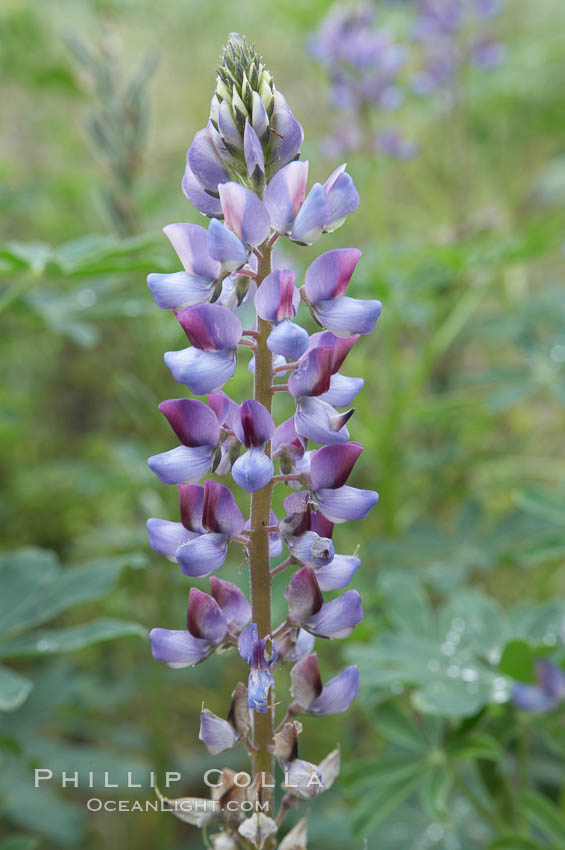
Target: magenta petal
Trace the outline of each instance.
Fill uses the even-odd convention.
[[[340,415],[329,405],[315,397],[302,397],[298,399],[294,422],[296,431],[302,436],[322,445],[329,445],[348,442],[349,432],[345,424],[353,413],[353,409],[344,414]]]
[[[239,740],[239,736],[231,724],[227,721],[217,716],[207,709],[203,709],[200,716],[200,727],[199,738],[205,745],[208,751],[212,755],[216,755],[235,746]]]
[[[245,246],[238,236],[216,219],[212,219],[208,231],[208,243],[210,255],[221,264],[224,269],[228,272],[234,272],[241,268],[247,261],[249,253]]]
[[[164,360],[176,381],[184,384],[196,395],[203,395],[220,389],[234,374],[236,367],[236,349],[232,348],[221,351],[205,352],[193,347],[191,347],[178,351],[170,351],[165,353]]]
[[[229,539],[225,534],[213,533],[208,533],[200,536],[182,546],[177,550],[176,557],[182,572],[187,576],[197,578],[204,577],[220,567],[224,563],[227,553]]]
[[[150,468],[162,482],[168,485],[185,483],[186,484],[194,484],[204,477],[212,465],[215,448],[208,446],[189,447],[185,446],[179,446],[169,451],[150,457],[147,462]]]
[[[209,595],[193,587],[189,591],[189,599],[187,613],[187,629],[195,637],[207,640],[216,645],[220,645],[227,633],[227,621],[221,609],[215,599]]]
[[[215,413],[203,402],[192,399],[181,398],[177,399],[166,400],[160,403],[158,408],[166,418],[180,441],[186,446],[215,446],[219,443],[220,435],[219,423]]]
[[[300,295],[295,286],[295,275],[291,270],[283,269],[277,269],[269,274],[261,284],[256,293],[254,300],[255,307],[258,315],[266,321],[279,322],[285,319],[292,319],[296,314],[300,301]]]
[[[244,593],[234,584],[230,582],[221,580],[213,575],[210,579],[211,594],[218,603],[228,623],[236,626],[242,628],[248,623],[251,618],[251,607]]]
[[[335,407],[348,407],[352,402],[356,396],[364,386],[364,379],[344,376],[338,373],[334,373],[331,378],[329,390],[318,398]]]
[[[214,412],[221,426],[228,429],[233,429],[234,425],[239,419],[239,405],[235,402],[225,393],[221,391],[209,394],[207,398],[209,406]]]
[[[186,529],[182,523],[168,521],[155,518],[151,518],[147,520],[147,529],[151,548],[156,552],[163,555],[174,561],[176,551],[179,547],[193,538],[194,534]]]
[[[174,223],[164,227],[163,231],[171,243],[180,260],[186,272],[198,278],[204,278],[210,281],[217,279],[221,273],[221,265],[208,254],[208,234],[206,229],[198,225],[186,223]]]
[[[232,537],[239,535],[244,528],[245,520],[235,501],[234,496],[228,488],[220,483],[208,480],[205,484],[204,492],[203,521],[204,526],[210,531]]]
[[[295,624],[301,624],[321,610],[323,603],[322,595],[318,585],[315,572],[312,568],[305,566],[294,573],[290,580],[289,586],[286,592],[288,603],[289,619]]]
[[[308,710],[314,701],[322,694],[323,688],[319,667],[317,653],[313,653],[295,664],[291,671],[291,694],[303,709]]]
[[[251,448],[237,459],[233,464],[231,472],[233,477],[237,484],[249,493],[253,493],[265,487],[272,479],[274,472],[274,466],[273,462],[264,452],[261,448]]]
[[[267,186],[265,193],[264,202],[269,213],[272,227],[279,233],[285,233],[290,229],[297,214],[305,199],[308,173],[308,162],[295,161],[291,162],[275,174]]]
[[[303,625],[314,634],[320,637],[340,639],[348,637],[352,632],[354,628],[363,618],[363,609],[360,594],[354,590],[350,590],[335,599],[323,604],[320,610],[304,621]]]
[[[333,350],[328,347],[317,347],[307,351],[301,358],[298,368],[290,375],[288,382],[289,391],[294,398],[309,396],[318,396],[329,390],[332,372],[333,358]]]
[[[196,178],[190,167],[187,155],[187,162],[181,185],[183,193],[198,211],[206,216],[213,217],[222,216],[221,204],[219,198],[212,195],[204,190]]]
[[[310,526],[312,530],[317,532],[322,537],[332,538],[333,532],[333,524],[328,520],[317,510],[312,510],[310,517]]]
[[[199,485],[185,485],[181,484],[178,488],[181,519],[183,525],[187,530],[196,534],[203,534],[205,530],[202,524],[205,488]]]
[[[225,183],[219,187],[220,197],[224,214],[225,225],[245,244],[257,247],[268,237],[270,230],[270,222],[267,210],[263,203],[255,193],[240,184],[234,182]]]
[[[267,347],[275,354],[284,357],[291,361],[297,361],[307,349],[309,337],[307,332],[304,328],[288,319],[284,319],[275,326],[271,332],[267,340]]]
[[[337,489],[323,489],[315,491],[315,497],[319,510],[330,520],[335,523],[340,523],[351,520],[360,520],[365,518],[379,499],[378,493],[370,490],[363,490],[345,485]]]
[[[159,628],[155,628],[150,631],[150,636],[153,658],[167,663],[172,667],[182,668],[188,666],[194,666],[207,658],[214,649],[214,645],[207,640],[196,638],[187,631],[183,630],[171,630]]]
[[[241,322],[228,308],[215,304],[204,303],[181,309],[176,315],[178,321],[185,332],[190,342],[198,349],[209,352],[224,350],[236,346],[240,339],[243,328]]]
[[[360,300],[344,296],[337,299],[320,301],[314,306],[314,313],[320,324],[338,334],[368,334],[373,331],[377,320],[381,313],[382,305],[379,300]]]
[[[320,347],[328,347],[332,348],[334,354],[332,372],[335,374],[341,367],[349,352],[355,343],[359,338],[359,334],[346,337],[339,337],[330,331],[326,330],[312,335],[310,338],[309,349]]]
[[[305,275],[305,291],[310,302],[315,305],[320,301],[338,298],[344,294],[360,257],[362,252],[357,249],[334,249],[319,256],[308,268]]]
[[[359,456],[363,450],[363,446],[355,441],[341,445],[326,446],[313,453],[311,461],[311,473],[312,489],[316,491],[323,489],[333,489],[342,487],[346,482]]]
[[[345,712],[359,693],[360,687],[360,678],[357,666],[349,666],[338,675],[324,685],[321,694],[309,705],[309,713],[319,716],[325,716]]]
[[[275,429],[274,421],[271,415],[261,403],[255,400],[251,399],[242,402],[240,408],[240,421],[235,423],[234,430],[239,439],[249,448],[253,447],[257,448],[262,446],[271,439]]]
[[[202,129],[195,134],[192,144],[188,152],[187,161],[195,177],[204,190],[217,194],[218,190],[218,184],[229,181],[230,177],[215,147],[208,129]]]
[[[347,587],[361,563],[360,559],[356,557],[336,554],[331,562],[319,568],[316,573],[319,586],[322,591],[339,590]]]

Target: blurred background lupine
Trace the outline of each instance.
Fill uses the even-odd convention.
[[[363,598],[365,618],[345,644],[317,642],[322,675],[357,664],[364,685],[346,715],[304,719],[309,759],[318,764],[340,742],[346,772],[310,807],[308,847],[449,850],[561,847],[565,840],[563,799],[564,713],[559,670],[563,670],[565,467],[561,445],[565,390],[564,280],[565,132],[561,117],[565,11],[560,0],[505,2],[496,16],[468,18],[459,39],[489,36],[505,48],[496,68],[482,70],[466,59],[457,74],[457,97],[418,95],[410,84],[428,48],[412,38],[417,2],[375,0],[374,25],[409,53],[398,75],[405,98],[394,112],[372,111],[374,133],[390,129],[417,145],[418,154],[399,161],[358,148],[347,155],[347,168],[361,192],[360,209],[332,237],[332,249],[356,245],[364,251],[351,295],[385,302],[378,332],[348,355],[349,374],[363,376],[366,387],[356,400],[356,436],[365,446],[355,485],[379,490],[382,503],[365,522],[340,526],[334,534],[336,551],[364,553],[354,581]],[[165,813],[88,813],[88,796],[115,797],[102,787],[104,769],[126,782],[128,772],[178,770],[184,775],[174,794],[200,795],[203,771],[216,762],[244,769],[236,750],[212,758],[197,739],[201,704],[223,718],[234,673],[219,655],[190,671],[191,684],[151,659],[145,634],[154,624],[174,626],[186,615],[186,577],[147,554],[145,517],[175,517],[176,499],[145,465],[166,434],[154,408],[177,388],[162,361],[162,351],[182,347],[182,332],[155,303],[143,280],[148,273],[169,273],[176,262],[160,230],[164,221],[204,222],[177,190],[185,151],[208,109],[216,55],[229,30],[245,31],[260,47],[306,134],[301,158],[310,160],[310,181],[322,180],[345,159],[337,150],[325,163],[317,155],[342,113],[329,104],[328,75],[307,46],[334,4],[287,2],[265,9],[253,1],[192,3],[104,0],[85,2],[6,0],[0,13],[2,86],[0,312],[3,365],[1,432],[2,608],[0,848],[202,847],[202,833]],[[85,120],[101,107],[65,44],[69,31],[87,45],[121,44],[121,80],[130,79],[142,56],[159,54],[159,66],[143,89],[148,131],[134,192],[138,235],[122,238],[100,202],[101,157],[85,139]],[[61,789],[56,782],[33,789],[34,766],[102,775],[95,790]],[[318,250],[287,245],[281,263],[301,280]],[[232,395],[243,399],[248,378],[238,371]],[[241,560],[231,546],[225,568],[237,576]],[[129,800],[153,798],[152,791],[131,789]]]

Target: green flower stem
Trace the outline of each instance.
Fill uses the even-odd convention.
[[[272,482],[251,495],[251,540],[249,547],[252,617],[258,628],[259,637],[270,635],[272,630],[271,615],[271,581],[268,532],[272,498]],[[272,328],[271,323],[259,318],[258,322],[255,355],[254,398],[271,411],[273,374],[272,355],[267,345],[267,340]],[[256,749],[253,759],[254,775],[274,776],[273,735],[273,710],[269,709],[265,714],[255,713],[254,730],[254,745]],[[266,243],[261,246],[257,275],[257,287],[271,271],[271,247]],[[273,789],[263,785],[259,790],[260,802],[269,804],[268,815],[273,816]],[[271,688],[270,705],[274,704],[274,694]],[[266,454],[270,456],[270,442],[265,447]]]

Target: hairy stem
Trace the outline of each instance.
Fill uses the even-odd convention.
[[[272,483],[251,495],[251,526],[252,534],[249,546],[252,616],[258,628],[259,638],[271,634],[271,582],[268,531],[270,520],[272,493]],[[266,410],[271,410],[273,372],[272,355],[267,345],[267,339],[272,327],[270,323],[259,318],[258,322],[255,355],[254,398],[265,406]],[[269,709],[265,714],[255,713],[254,730],[254,775],[274,776],[273,737],[273,710]],[[261,246],[257,274],[258,287],[271,271],[271,247],[266,242]],[[273,805],[273,789],[262,785],[259,792],[261,801],[269,806],[269,813],[272,817]],[[265,446],[265,452],[270,456],[270,443]],[[274,694],[271,689],[270,704],[274,704]],[[273,784],[268,780],[267,785]]]

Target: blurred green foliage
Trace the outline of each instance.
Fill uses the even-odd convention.
[[[363,563],[354,580],[363,595],[367,618],[344,646],[319,647],[324,675],[349,660],[360,664],[364,687],[358,702],[345,717],[305,721],[304,756],[315,761],[340,741],[346,767],[342,783],[311,807],[310,847],[394,850],[536,850],[565,847],[565,712],[563,706],[542,718],[519,713],[508,700],[514,679],[531,682],[536,657],[563,663],[562,629],[565,612],[565,459],[562,452],[565,397],[564,150],[565,11],[561,0],[508,0],[501,26],[509,57],[497,72],[466,76],[458,109],[449,115],[411,101],[402,113],[422,152],[408,163],[353,154],[348,166],[361,191],[361,206],[331,244],[363,247],[354,294],[381,298],[385,306],[375,334],[358,345],[348,360],[348,372],[366,378],[351,434],[366,446],[354,484],[379,489],[382,502],[367,522],[337,529],[337,552],[360,550]],[[11,701],[0,721],[2,850],[71,847],[200,848],[202,836],[165,814],[86,814],[87,790],[32,787],[32,768],[47,763],[59,770],[181,770],[184,793],[202,794],[201,775],[206,766],[242,761],[207,757],[196,739],[201,702],[223,715],[234,680],[233,666],[218,657],[196,670],[172,671],[152,662],[146,640],[134,637],[154,625],[178,627],[184,618],[188,585],[175,567],[149,554],[143,525],[148,514],[176,519],[175,497],[146,470],[145,458],[167,447],[167,432],[155,405],[178,390],[162,362],[162,351],[180,343],[181,335],[155,306],[143,280],[148,272],[175,270],[177,261],[159,230],[166,222],[199,219],[179,190],[185,151],[208,114],[216,58],[230,29],[254,39],[305,130],[312,179],[323,178],[337,163],[322,160],[319,144],[334,121],[322,72],[306,54],[305,41],[329,6],[327,0],[254,3],[101,0],[5,0],[0,13],[2,89],[0,311],[3,375],[0,412],[3,547],[2,595],[0,696]],[[301,272],[320,249],[289,249],[289,260]],[[233,556],[224,574],[246,586],[242,566]],[[159,65],[151,76],[141,57],[159,54]],[[240,398],[247,378],[240,373],[229,392]],[[401,5],[375,1],[384,19]],[[78,72],[67,46],[70,39],[83,60]],[[96,640],[129,633],[132,639],[101,644]],[[98,72],[104,84],[87,86]]]

